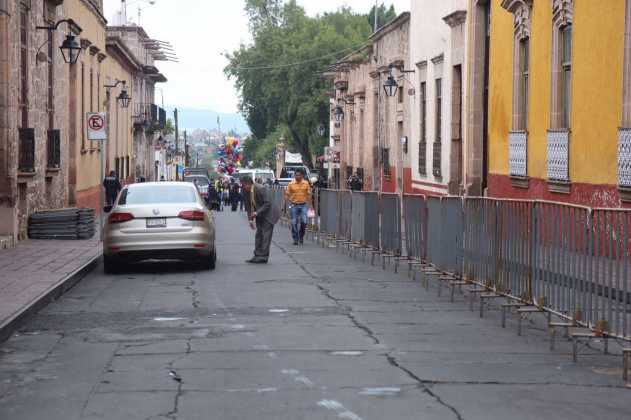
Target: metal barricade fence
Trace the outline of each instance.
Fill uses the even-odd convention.
[[[338,222],[337,219],[338,214],[337,210],[338,202],[337,191],[331,190],[321,190],[320,195],[321,205],[320,203],[321,215],[321,231],[329,235],[336,234]]]
[[[427,216],[426,197],[419,195],[404,195],[403,200],[403,215],[405,230],[405,239],[407,255],[410,258],[426,261],[427,229]]]
[[[382,251],[397,256],[401,255],[402,242],[401,227],[401,217],[400,196],[396,194],[381,194],[381,221],[380,225],[381,247]]]
[[[365,217],[366,197],[360,192],[354,192],[351,194],[352,198],[352,208],[351,231],[351,240],[356,243],[365,244]]]
[[[361,194],[365,197],[364,233],[366,245],[376,250],[380,249],[379,206],[379,194],[376,192],[366,192]]]
[[[342,240],[350,240],[351,236],[352,218],[352,196],[350,191],[337,191],[338,203],[338,213],[337,239]]]
[[[351,193],[347,191],[320,190],[320,231],[367,245],[388,254],[400,255],[402,250],[402,218],[404,222],[407,253],[409,257],[426,261],[441,271],[451,273],[500,293],[540,307],[576,323],[615,337],[631,340],[631,210],[597,209],[551,202],[484,198],[436,197],[405,195],[402,203],[399,195],[373,192]]]
[[[443,220],[443,215],[442,211],[441,198],[437,197],[427,197],[427,217],[428,231],[427,254],[428,261],[439,269],[443,270],[445,269],[444,262],[442,258],[443,246],[442,236]]]
[[[590,212],[587,218],[587,229],[583,230],[583,235],[578,234],[578,239],[565,257],[570,259],[571,272],[586,273],[575,282],[570,293],[564,290],[557,291],[557,297],[559,293],[567,300],[578,317],[588,326],[596,330],[621,338],[631,339],[631,322],[630,269],[631,263],[630,258],[629,227],[631,223],[631,211],[625,210],[597,209]],[[576,253],[582,254],[582,258],[575,258]]]

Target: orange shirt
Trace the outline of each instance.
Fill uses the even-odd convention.
[[[285,199],[289,201],[293,204],[303,204],[311,202],[311,188],[310,183],[304,180],[299,183],[295,180],[294,180],[289,183],[286,189],[285,194]]]

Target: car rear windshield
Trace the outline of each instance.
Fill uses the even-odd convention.
[[[166,204],[181,203],[195,203],[197,200],[195,190],[187,185],[178,186],[176,185],[157,185],[155,186],[131,187],[123,190],[119,199],[118,205]]]

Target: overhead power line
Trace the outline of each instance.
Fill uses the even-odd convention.
[[[346,53],[350,51],[354,52],[358,52],[365,47],[371,43],[369,42],[364,42],[364,43],[350,47],[334,52],[325,55],[320,57],[309,59],[297,62],[283,64],[271,65],[252,66],[250,67],[246,66],[242,66],[236,67],[236,70],[271,70],[280,69],[298,66],[327,59],[333,56],[337,56],[343,53]]]

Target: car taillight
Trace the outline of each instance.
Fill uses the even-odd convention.
[[[203,221],[205,217],[205,213],[201,211],[183,211],[179,213],[178,217],[182,219],[196,221]]]
[[[133,220],[134,216],[130,213],[112,213],[108,218],[108,222],[112,224],[121,223]]]

